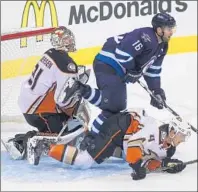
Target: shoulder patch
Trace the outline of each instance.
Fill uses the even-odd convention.
[[[144,33],[141,35],[142,40],[145,42],[151,42],[151,38],[148,34]]]
[[[76,66],[77,65],[73,63],[69,63],[67,66],[68,71],[75,73],[76,73],[77,69]]]
[[[51,49],[46,52],[46,54],[51,57],[50,58],[54,60],[55,63],[59,70],[60,70],[65,73],[71,73],[73,74],[78,72],[78,68],[76,63],[74,61],[68,54],[68,53],[55,50],[56,49]]]

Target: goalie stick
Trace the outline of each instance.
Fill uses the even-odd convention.
[[[140,86],[144,88],[150,95],[152,97],[158,101],[159,103],[163,104],[164,107],[171,113],[175,116],[176,116],[177,120],[179,120],[181,122],[183,121],[181,116],[177,113],[170,107],[165,103],[165,100],[164,102],[160,102],[153,94],[148,88],[145,84],[138,80],[137,82],[141,85]],[[194,132],[198,134],[198,132],[196,128],[189,123],[187,123]]]
[[[56,142],[53,144],[67,144],[71,141],[75,139],[75,138],[81,134],[86,131],[86,128],[82,128],[84,127],[80,128],[74,132],[68,134],[64,136],[60,136],[56,138]]]
[[[171,169],[171,167],[161,167],[159,168],[151,171],[147,171],[147,175],[149,173],[157,173],[165,171],[169,169]],[[184,161],[184,165],[188,165],[193,164],[198,162],[198,159],[194,159],[196,160],[192,160],[185,162]]]

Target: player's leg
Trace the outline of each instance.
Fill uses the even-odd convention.
[[[116,148],[118,147],[122,148],[124,135],[129,125],[129,120],[127,119],[128,117],[119,113],[119,114],[111,116],[105,121],[101,127],[100,132],[96,135],[95,136],[93,141],[87,148],[88,152],[91,156],[98,164],[102,163],[105,159],[111,157],[114,153]],[[119,123],[124,123],[122,124]]]
[[[97,96],[97,92],[96,89],[91,89],[91,94],[90,92],[88,96],[84,96],[87,100],[93,104],[95,100],[96,101],[98,105],[98,106],[102,111],[95,119],[92,124],[91,129],[91,131],[84,140],[82,144],[82,148],[86,148],[86,147],[91,141],[95,135],[99,133],[101,126],[106,119],[122,110],[126,109],[126,100],[127,96],[126,91],[126,85],[121,81],[120,77],[116,75],[114,70],[111,67],[96,60],[95,62],[94,60],[94,70],[96,78],[97,85],[99,89],[97,89],[101,96]],[[99,99],[97,101],[97,98],[101,98]]]
[[[126,131],[130,123],[130,117],[125,114],[120,113],[110,118],[102,125],[101,132],[97,135],[87,148],[87,149],[83,151],[79,149],[78,145],[79,141],[79,137],[82,135],[78,135],[78,141],[72,146],[69,144],[50,145],[48,155],[53,158],[59,161],[67,164],[74,165],[79,168],[83,168],[83,169],[91,167],[93,163],[98,162],[96,163],[101,163],[107,158],[113,155],[114,150],[117,146],[122,147],[123,138]],[[29,140],[32,146],[34,146],[33,152],[29,159],[31,164],[36,164],[40,161],[37,161],[39,156],[39,151],[42,151],[43,149],[42,145],[47,138],[45,136],[45,139],[41,138],[40,139],[36,136],[35,136]],[[69,137],[72,134],[68,134]],[[42,141],[43,142],[39,142],[39,140]]]
[[[59,133],[63,126],[63,122],[66,122],[69,117],[64,114],[23,114],[28,124],[36,128],[39,131],[30,131],[24,134],[17,134],[12,138],[6,141],[3,141],[5,147],[8,152],[13,159],[24,159],[26,156],[26,152],[27,142],[28,138],[29,138],[39,133]]]
[[[119,77],[111,67],[99,61],[95,60],[94,63],[94,70],[96,78],[97,85],[100,91],[101,95],[101,101],[98,107],[102,110],[102,113],[98,115],[98,116],[94,121],[92,127],[92,131],[96,133],[98,133],[101,126],[105,119],[125,109],[126,107],[126,101],[127,97],[126,90],[126,84],[122,82],[121,78]]]
[[[126,86],[122,81],[119,76],[116,75],[114,70],[109,66],[99,61],[95,60],[94,63],[94,70],[96,78],[98,89],[91,88],[89,89],[91,90],[82,96],[90,102],[90,103],[94,104],[99,107],[102,111],[95,119],[92,124],[91,128],[91,132],[89,133],[88,134],[81,144],[82,149],[85,149],[94,138],[94,135],[98,134],[100,130],[101,126],[106,119],[118,112],[125,109],[126,107]]]
[[[50,157],[55,159],[56,160],[68,165],[72,165],[76,167],[76,168],[83,169],[87,169],[91,167],[95,162],[94,160],[86,150],[84,151],[79,150],[77,147],[69,145],[53,145],[55,146],[51,146],[49,151],[48,154]]]
[[[24,114],[24,116],[28,124],[38,129],[39,132],[59,133],[60,132],[62,128],[64,123],[69,119],[69,115],[68,117],[65,113],[42,113],[38,114]]]
[[[38,129],[38,131],[30,131],[25,134],[18,134],[14,136],[14,137],[5,141],[2,141],[6,149],[10,155],[13,159],[23,159],[27,156],[26,155],[27,140],[33,136],[38,135],[42,135],[46,134],[51,135],[56,137],[63,127],[65,123],[68,123],[65,130],[62,134],[67,134],[67,132],[71,132],[78,129],[83,126],[81,121],[77,119],[71,119],[68,121],[69,116],[67,116],[63,113],[59,114],[30,114],[32,115],[26,114],[24,115],[29,125],[33,126]]]
[[[66,102],[76,95],[80,95],[92,104],[98,107],[106,113],[105,116],[110,116],[126,108],[126,85],[122,80],[110,66],[103,63],[97,60],[94,60],[94,70],[96,78],[98,89],[92,88],[88,85],[83,84],[79,81],[74,80],[72,84],[67,89],[67,95],[65,99],[65,103]]]
[[[73,132],[71,132],[66,135],[60,136],[58,140],[57,137],[44,135],[45,136],[36,135],[31,138],[28,139],[27,146],[27,159],[30,164],[38,165],[40,160],[41,155],[45,152],[45,154],[57,160],[68,164],[72,164],[78,152],[79,145],[83,138],[84,138],[84,134],[86,130],[82,127],[78,129],[77,130],[73,129]]]
[[[27,151],[28,161],[32,164],[33,164],[37,165],[43,152],[44,152],[46,155],[48,151],[51,144],[53,144],[57,142],[65,143],[66,142],[74,146],[79,146],[79,142],[81,141],[84,136],[84,132],[86,129],[86,124],[90,123],[88,122],[90,118],[90,114],[86,103],[82,101],[78,106],[78,107],[73,114],[77,116],[73,117],[75,116],[69,118],[66,123],[66,127],[65,131],[61,134],[61,131],[58,136],[53,137],[55,136],[50,137],[50,135],[46,137],[44,137],[39,135],[32,137],[34,138],[29,138],[28,142],[27,143]],[[58,123],[52,119],[50,120],[49,116],[47,116],[49,124],[47,127],[50,128],[53,126],[56,127]],[[71,141],[68,141],[70,135],[73,137]],[[61,119],[65,121],[64,117]],[[77,135],[79,137],[76,137],[76,133]]]
[[[126,119],[126,116],[123,116],[120,114],[109,118],[102,126],[100,133],[95,136],[95,137],[89,145],[86,150],[83,151],[78,149],[78,148],[73,146],[67,145],[56,145],[51,147],[48,154],[51,157],[57,160],[66,164],[68,164],[76,166],[77,168],[84,169],[91,167],[95,162],[99,164],[103,162],[106,159],[113,155],[113,153],[116,147],[122,145],[125,130],[122,130],[127,128],[129,123]],[[124,126],[120,126],[117,122],[120,121],[118,122],[124,122]]]
[[[123,148],[123,139],[126,132],[131,122],[131,118],[129,114],[127,113],[117,113],[117,114],[110,117],[105,121],[101,127],[100,132],[96,135],[95,136],[91,143],[88,145],[87,150],[88,152],[97,163],[101,163],[106,158],[108,158],[114,154],[116,148],[118,147]]]

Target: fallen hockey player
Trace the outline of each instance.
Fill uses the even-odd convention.
[[[54,139],[46,136],[35,136],[28,139],[27,146],[27,158],[30,164],[35,164],[35,161],[44,149],[45,151],[47,146],[42,144],[46,143],[50,143],[48,146],[48,156],[53,158],[66,164],[69,164],[81,169],[88,169],[95,163],[99,164],[108,158],[112,156],[116,148],[117,147],[121,147],[124,153],[123,157],[132,169],[132,175],[133,180],[145,179],[148,170],[152,171],[157,169],[160,167],[169,167],[165,171],[169,173],[178,173],[185,169],[186,165],[180,160],[170,158],[175,154],[176,148],[180,143],[185,142],[191,134],[191,131],[187,124],[181,123],[175,119],[166,124],[163,124],[158,127],[157,122],[154,118],[147,116],[144,110],[131,110],[129,111],[121,112],[106,120],[102,126],[99,134],[89,141],[89,144],[86,149],[84,146],[77,146],[66,144],[51,144],[50,141]],[[76,132],[83,132],[83,127],[78,130],[66,136],[74,138],[79,134]]]

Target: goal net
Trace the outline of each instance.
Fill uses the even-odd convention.
[[[1,123],[6,122],[24,122],[24,118],[20,111],[18,104],[18,98],[20,90],[21,84],[27,77],[31,72],[43,53],[48,49],[51,48],[50,37],[50,33],[56,28],[50,27],[52,28],[46,28],[27,28],[15,29],[1,34]]]

